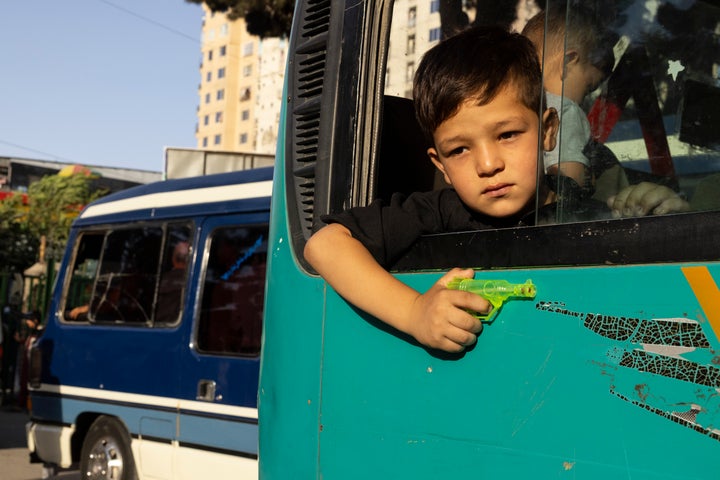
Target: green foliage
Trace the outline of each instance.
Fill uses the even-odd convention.
[[[92,189],[92,179],[84,175],[77,174],[69,176],[49,175],[34,183],[28,188],[27,203],[23,204],[23,195],[16,194],[0,201],[0,266],[16,272],[21,272],[39,260],[38,255],[42,236],[46,239],[45,260],[59,260],[62,256],[72,222],[84,205],[106,193]]]
[[[295,0],[186,0],[186,2],[200,4],[205,3],[212,12],[227,12],[228,19],[233,20],[239,18],[245,18],[248,33],[262,37],[288,37],[290,32]]]
[[[46,240],[46,254],[48,259],[53,258],[57,260],[61,258],[68,236],[71,224],[84,205],[104,194],[105,192],[91,192],[90,184],[91,179],[84,175],[76,174],[68,176],[51,175],[43,177],[40,181],[31,184],[28,190],[29,204],[26,221],[27,228],[31,235],[38,239],[44,236]]]
[[[39,239],[31,235],[27,228],[27,223],[24,219],[25,213],[21,195],[15,195],[0,201],[0,269],[15,272],[20,272],[34,263],[37,258]]]

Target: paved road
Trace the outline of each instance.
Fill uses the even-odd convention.
[[[0,480],[39,480],[43,478],[41,464],[30,464],[25,435],[25,424],[29,421],[26,413],[3,406],[0,410]],[[61,472],[54,478],[65,480],[80,480],[79,472],[73,472]]]

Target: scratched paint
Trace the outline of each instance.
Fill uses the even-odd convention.
[[[568,309],[563,302],[547,301],[535,304],[538,310],[581,320],[583,327],[602,337],[612,340],[617,343],[607,349],[604,358],[595,361],[602,368],[601,373],[610,379],[609,393],[624,401],[698,432],[720,441],[720,431],[712,426],[720,424],[720,371],[717,352],[712,349],[708,336],[715,338],[714,331],[709,324],[686,318],[647,318],[580,312]],[[710,288],[702,287],[706,296]]]

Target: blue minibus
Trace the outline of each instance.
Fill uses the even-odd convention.
[[[259,473],[262,480],[402,478],[577,479],[716,479],[720,474],[720,84],[720,5],[709,1],[544,1],[541,5],[565,10],[569,29],[581,8],[594,10],[611,34],[601,40],[607,78],[580,104],[591,126],[587,146],[594,181],[589,192],[603,202],[625,187],[650,182],[670,188],[688,207],[672,214],[566,220],[559,206],[550,220],[522,226],[422,236],[389,270],[400,280],[423,293],[452,267],[472,267],[476,278],[522,283],[530,278],[538,291],[534,300],[508,301],[480,334],[474,346],[457,355],[426,348],[343,300],[311,267],[302,255],[307,239],[322,226],[321,216],[403,193],[441,188],[426,153],[428,145],[414,122],[411,80],[424,51],[469,23],[496,23],[520,30],[538,8],[537,2],[457,2],[430,0],[299,0],[295,6],[274,184],[259,392]],[[578,53],[566,50],[568,63]]]
[[[42,462],[47,476],[62,468],[79,467],[82,478],[129,479],[257,478],[257,392],[262,325],[272,168],[253,170],[158,182],[115,193],[89,204],[73,223],[43,333],[30,350],[30,378],[31,414],[27,434],[32,459]]]

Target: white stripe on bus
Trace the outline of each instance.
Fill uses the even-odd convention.
[[[36,391],[65,396],[73,396],[99,400],[116,401],[125,403],[170,408],[174,410],[184,410],[225,415],[253,419],[258,419],[258,412],[257,408],[226,405],[197,401],[122,392],[71,386],[42,384],[39,388],[32,389]]]
[[[183,206],[224,201],[268,197],[272,194],[272,180],[259,182],[199,188],[166,192],[160,192],[89,206],[81,213],[80,217],[84,218],[150,208],[158,208],[178,206]]]

